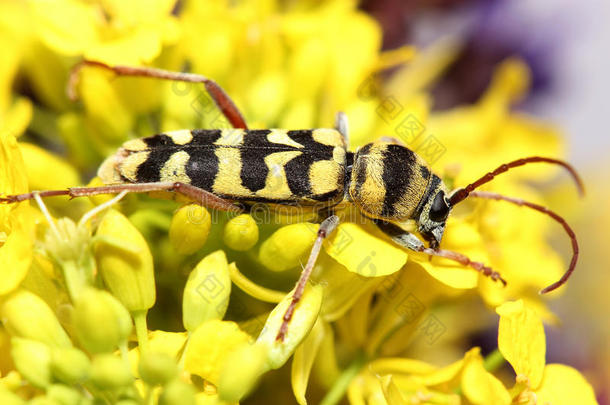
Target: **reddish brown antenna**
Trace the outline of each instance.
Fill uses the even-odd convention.
[[[574,232],[564,219],[556,213],[543,206],[520,199],[509,197],[496,193],[481,191],[475,191],[478,187],[491,181],[498,175],[516,167],[522,166],[531,163],[544,162],[559,165],[565,168],[570,174],[577,186],[580,196],[584,196],[585,192],[583,183],[580,177],[574,168],[569,163],[557,159],[535,156],[516,160],[502,165],[465,187],[454,192],[449,199],[449,204],[453,206],[461,202],[469,196],[506,201],[521,206],[525,206],[545,214],[549,216],[562,225],[571,240],[573,255],[568,269],[558,281],[548,286],[540,291],[541,295],[547,293],[556,289],[565,283],[569,279],[575,268],[579,254],[579,248],[576,236]]]
[[[516,160],[502,165],[497,168],[493,171],[489,172],[474,182],[464,188],[460,189],[453,193],[449,200],[449,204],[453,206],[464,200],[476,189],[482,185],[487,183],[494,179],[498,175],[516,167],[522,166],[531,163],[542,162],[560,165],[569,171],[576,184],[580,195],[583,196],[585,192],[583,183],[576,171],[570,164],[561,160],[550,158],[535,156]]]
[[[525,206],[545,214],[551,217],[556,221],[560,223],[570,238],[573,252],[572,258],[568,269],[558,281],[546,287],[540,291],[540,294],[545,294],[556,289],[567,282],[573,272],[577,262],[579,254],[579,248],[576,236],[573,230],[561,216],[554,212],[543,206],[520,199],[510,197],[495,193],[482,191],[473,191],[469,194],[474,197],[506,201],[521,206]]]

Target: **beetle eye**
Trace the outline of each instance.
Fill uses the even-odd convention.
[[[445,195],[444,191],[439,191],[441,192],[437,193],[430,209],[429,218],[433,221],[437,222],[441,222],[445,221],[449,213],[450,208],[445,200],[444,195]]]

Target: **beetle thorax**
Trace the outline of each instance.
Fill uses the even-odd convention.
[[[349,190],[350,196],[353,201],[365,215],[392,221],[402,221],[415,218],[421,200],[425,196],[428,184],[432,175],[425,163],[417,154],[403,146],[395,144],[379,142],[365,145],[356,152],[353,165]]]

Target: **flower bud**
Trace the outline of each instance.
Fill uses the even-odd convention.
[[[38,341],[24,338],[15,337],[11,339],[11,354],[16,368],[22,376],[30,382],[34,386],[40,388],[44,388],[51,384],[51,379],[50,365],[51,359],[50,348],[45,344]]]
[[[140,376],[146,383],[152,386],[165,384],[176,376],[178,372],[177,367],[174,360],[168,354],[148,351],[141,352],[138,368]]]
[[[218,386],[219,395],[222,400],[229,402],[237,402],[243,397],[250,392],[260,376],[267,370],[266,363],[266,351],[262,346],[246,343],[239,346],[226,357],[224,364],[221,370]]]
[[[276,369],[282,366],[294,352],[298,346],[308,334],[316,321],[321,307],[323,292],[323,287],[320,285],[314,285],[308,284],[294,312],[291,320],[288,325],[287,333],[282,341],[277,341],[276,338],[283,322],[283,317],[292,300],[293,291],[287,295],[285,299],[276,306],[270,314],[257,340],[256,344],[265,347],[267,351],[267,364],[269,368]]]
[[[269,269],[278,272],[287,270],[298,266],[301,260],[310,250],[317,235],[317,225],[309,223],[299,223],[290,225],[284,226],[276,231],[267,239],[262,243],[259,253],[259,259],[263,265]]]
[[[230,248],[237,251],[246,251],[252,248],[258,241],[259,234],[258,227],[251,215],[247,214],[241,214],[229,220],[225,226],[223,238],[225,244]]]
[[[199,326],[206,321],[212,319],[222,319],[226,311],[228,305],[231,288],[231,283],[226,256],[222,250],[218,250],[202,259],[191,273],[188,279],[184,290],[183,301],[183,323],[186,330],[192,333]]]
[[[136,228],[131,224],[127,218],[117,211],[109,210],[102,220],[98,228],[96,236],[98,242],[95,247],[95,254],[100,272],[106,284],[112,293],[130,312],[146,310],[153,306],[156,298],[152,255],[145,240]]]
[[[95,386],[101,389],[115,389],[127,386],[134,380],[127,365],[122,359],[111,354],[99,354],[94,357],[92,363],[90,379]]]
[[[85,353],[78,349],[74,348],[53,348],[51,351],[51,372],[56,379],[69,385],[73,385],[81,383],[87,380],[90,372],[91,363]]]
[[[182,207],[177,210],[172,219],[169,231],[169,237],[172,244],[176,251],[181,254],[187,255],[195,252],[202,248],[208,237],[211,225],[211,217],[207,209],[197,204],[190,204]]]
[[[121,303],[108,292],[87,287],[80,295],[75,304],[73,315],[73,319],[76,335],[82,346],[91,353],[111,352],[117,348],[121,342],[125,342],[132,330],[132,322],[129,313]]]
[[[36,295],[26,290],[19,290],[11,295],[2,307],[2,318],[5,328],[14,336],[31,339],[45,343],[52,347],[69,347],[72,345],[68,336],[60,324],[56,316],[46,302]]]
[[[73,264],[85,261],[83,255],[91,254],[88,248],[90,241],[90,235],[87,227],[78,227],[76,223],[69,218],[59,218],[55,223],[55,228],[59,234],[59,236],[49,228],[46,232],[44,242],[44,247],[53,259],[62,266],[66,263]]]
[[[82,398],[82,395],[76,389],[60,384],[52,384],[47,391],[47,398],[54,400],[59,404],[64,405],[79,405]]]
[[[159,405],[195,405],[196,403],[195,396],[196,392],[192,385],[189,384],[178,379],[175,379],[165,386],[159,398]]]

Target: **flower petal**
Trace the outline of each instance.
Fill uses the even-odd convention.
[[[299,405],[305,405],[307,402],[305,395],[312,367],[325,334],[325,330],[322,319],[318,319],[307,338],[297,349],[294,355],[291,371],[291,380],[293,392]]]
[[[306,337],[316,321],[320,310],[323,295],[322,286],[308,284],[296,308],[289,324],[287,333],[281,342],[276,340],[285,313],[292,300],[293,291],[287,295],[283,301],[278,304],[270,314],[265,325],[258,338],[256,343],[266,347],[268,351],[268,366],[272,369],[276,369],[282,366],[294,352],[298,346]]]
[[[482,359],[478,351],[471,354],[466,360],[462,376],[462,387],[464,394],[472,404],[481,405],[493,404],[498,405],[507,405],[511,403],[511,398],[508,391],[501,382],[484,368]]]
[[[29,3],[36,23],[34,25],[37,29],[40,37],[47,46],[59,53],[69,55],[75,55],[82,52],[99,40],[96,28],[98,17],[96,8],[74,0],[42,0]]]
[[[394,382],[391,375],[386,375],[388,376],[381,377],[380,380],[381,385],[385,399],[388,405],[404,405],[408,404],[408,403],[401,393],[399,389]]]
[[[250,336],[241,330],[236,323],[227,321],[213,320],[209,320],[196,329],[189,339],[185,355],[185,369],[191,373],[198,375],[214,384],[218,384],[221,371],[224,366],[225,360],[231,351],[232,351],[242,344],[250,341]]]
[[[560,364],[550,364],[545,367],[541,386],[537,392],[538,399],[538,403],[544,404],[563,405],[579,404],[582,405],[598,405],[592,386],[585,380],[578,370],[568,366]]]
[[[357,225],[352,223],[344,223],[339,225],[337,229],[324,245],[326,251],[331,257],[344,266],[350,271],[366,277],[376,277],[383,276],[394,273],[400,269],[406,262],[408,254],[399,248],[383,240],[372,235]]]
[[[9,220],[9,226],[10,230],[3,244],[0,244],[0,278],[0,295],[4,295],[15,289],[25,277],[32,260],[33,250],[33,246],[31,238],[31,231],[33,227],[30,213],[32,209],[27,205],[20,205],[12,211]],[[2,222],[0,222],[0,233],[4,231]]]
[[[437,369],[435,366],[419,360],[398,357],[396,358],[381,358],[373,361],[368,365],[371,372],[379,374],[428,374],[433,372]]]
[[[526,375],[533,389],[537,388],[542,380],[545,363],[546,344],[544,331],[542,322],[533,309],[525,306],[522,300],[508,302],[498,307],[496,311],[500,316],[498,335],[498,347],[504,358],[511,364],[517,375]]]

